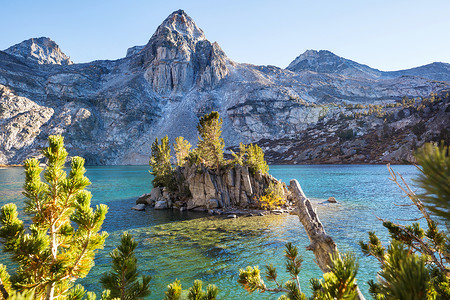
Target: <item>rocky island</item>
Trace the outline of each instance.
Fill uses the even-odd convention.
[[[223,156],[224,141],[221,137],[222,120],[217,112],[212,112],[200,118],[198,128],[199,140],[196,148],[191,151],[191,145],[182,137],[178,137],[173,145],[176,152],[176,168],[172,167],[172,159],[168,136],[162,138],[160,144],[157,138],[152,146],[152,156],[150,160],[150,164],[154,178],[152,183],[154,187],[150,193],[142,196],[137,200],[137,204],[144,204],[153,205],[155,209],[176,208],[183,210],[209,210],[210,214],[220,213],[225,209],[268,209],[281,208],[287,211],[291,209],[292,204],[291,194],[285,184],[268,174],[268,165],[264,158],[264,154],[259,146],[251,144],[247,146],[241,143],[239,152],[233,154],[233,159],[226,160]]]

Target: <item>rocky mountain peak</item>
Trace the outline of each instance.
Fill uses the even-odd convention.
[[[367,66],[341,57],[327,50],[307,50],[290,63],[287,69],[294,72],[311,71],[321,73],[336,74],[353,77],[378,78],[382,72],[376,69],[371,68]]]
[[[42,37],[38,38],[32,38],[10,47],[3,51],[11,55],[12,55],[30,60],[39,64],[51,64],[68,65],[72,64],[70,57],[63,53],[59,47],[54,41],[47,37]]]
[[[129,49],[127,56],[132,56],[133,66],[145,69],[144,76],[155,92],[162,95],[167,95],[183,93],[189,91],[192,87],[196,86],[201,89],[208,89],[212,88],[229,73],[227,66],[227,58],[224,52],[220,48],[217,43],[212,43],[207,40],[203,32],[183,10],[178,10],[169,15],[157,29],[145,47],[141,51],[139,47]]]
[[[159,27],[155,34],[156,35],[163,33],[168,29],[172,32],[175,32],[183,36],[184,38],[196,40],[196,41],[201,40],[206,40],[204,33],[186,13],[186,12],[182,10],[178,10],[169,15],[162,23]]]

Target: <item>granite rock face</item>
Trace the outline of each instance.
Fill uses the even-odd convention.
[[[65,65],[69,65],[73,63],[68,56],[63,53],[59,47],[54,41],[47,37],[41,37],[39,38],[32,38],[15,45],[5,50],[6,53],[29,60],[35,62],[39,64],[50,64]]]
[[[30,145],[32,145],[54,113],[54,109],[41,106],[26,98],[15,95],[10,89],[0,84],[0,150],[0,162],[21,161],[25,157],[14,157],[24,149],[28,149],[31,153],[36,154],[33,148],[30,149]]]
[[[144,49],[145,45],[143,46],[134,46],[127,49],[126,57],[128,57],[134,55],[138,53],[143,49]]]
[[[262,140],[301,139],[304,131],[331,117],[325,106],[331,103],[362,103],[367,104],[392,103],[405,97],[423,97],[450,87],[450,78],[448,64],[438,63],[400,72],[383,72],[343,59],[335,63],[335,55],[327,52],[324,59],[318,59],[316,53],[307,53],[297,59],[286,69],[237,63],[228,58],[218,44],[207,40],[204,33],[185,12],[180,10],[171,14],[157,29],[146,45],[130,48],[126,57],[113,61],[97,61],[81,64],[73,64],[54,42],[47,38],[31,39],[0,52],[0,85],[9,93],[1,98],[0,164],[21,163],[24,158],[37,155],[37,149],[44,147],[48,134],[63,134],[69,153],[85,157],[88,164],[147,164],[153,139],[168,135],[172,142],[176,136],[183,136],[193,144],[197,142],[196,126],[200,116],[213,110],[218,111],[223,119],[223,136],[227,145],[237,145],[240,141],[257,142]]]

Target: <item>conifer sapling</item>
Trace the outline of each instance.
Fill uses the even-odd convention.
[[[125,232],[122,236],[120,245],[109,254],[112,259],[112,272],[104,274],[101,279],[102,286],[110,291],[109,296],[111,298],[119,298],[122,300],[129,300],[140,299],[149,295],[150,294],[149,285],[151,278],[150,276],[142,276],[140,281],[138,277],[139,275],[137,268],[137,260],[134,252],[138,244],[132,237],[131,235]]]
[[[91,183],[85,175],[84,159],[80,157],[73,157],[71,161],[71,169],[68,176],[64,170],[64,165],[68,154],[64,147],[64,140],[62,136],[56,135],[48,137],[49,146],[41,152],[49,161],[41,179],[42,170],[37,159],[28,159],[24,162],[25,174],[24,194],[27,198],[25,210],[31,217],[32,224],[27,228],[19,218],[16,205],[11,203],[2,207],[0,215],[1,226],[0,237],[5,251],[11,253],[18,266],[16,273],[11,279],[12,286],[17,292],[33,293],[36,299],[54,299],[58,297],[65,297],[69,294],[74,282],[79,278],[85,277],[94,264],[94,256],[97,250],[102,248],[107,236],[107,232],[99,232],[107,212],[107,205],[98,205],[94,211],[91,207],[91,194],[84,189]]]

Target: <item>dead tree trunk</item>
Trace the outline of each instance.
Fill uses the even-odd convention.
[[[331,256],[336,254],[338,249],[335,243],[331,237],[327,235],[322,224],[319,219],[314,208],[309,200],[305,195],[300,185],[297,180],[294,179],[290,181],[290,188],[297,205],[297,213],[300,221],[304,228],[310,241],[310,245],[305,249],[313,251],[316,259],[315,262],[324,273],[329,272],[331,264]],[[362,300],[365,299],[358,287],[358,299]]]

